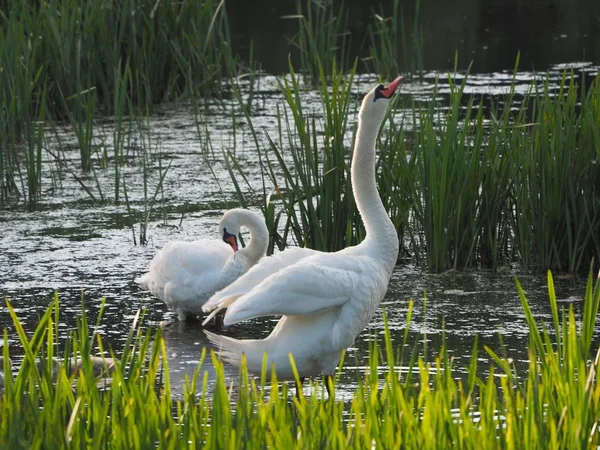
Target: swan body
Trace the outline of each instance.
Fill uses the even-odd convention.
[[[275,315],[282,316],[271,334],[263,340],[240,340],[204,331],[224,359],[235,365],[239,365],[244,354],[249,372],[260,373],[265,351],[268,371],[274,366],[279,379],[294,379],[290,359],[291,353],[300,377],[333,374],[344,349],[352,345],[356,337],[367,325],[384,296],[397,258],[399,247],[397,232],[380,199],[375,182],[375,141],[392,95],[403,78],[399,77],[387,86],[379,85],[365,96],[359,114],[359,124],[352,162],[351,179],[354,196],[366,230],[366,238],[358,245],[331,253],[302,249],[287,249],[279,255],[265,258],[244,275],[226,288],[218,292],[205,303],[203,309],[214,314],[223,308],[227,308],[223,324],[229,325],[260,316]],[[286,258],[288,252],[295,252]]]
[[[223,241],[206,239],[189,242],[183,241],[172,241],[167,243],[155,256],[148,266],[148,272],[135,280],[140,286],[165,302],[168,307],[177,313],[180,320],[186,320],[202,313],[202,306],[215,292],[225,287],[245,273],[265,255],[268,243],[268,232],[264,221],[257,213],[244,209],[232,209],[225,213],[219,224],[218,231]],[[251,234],[249,244],[244,248],[238,250],[237,236],[242,226],[248,228]]]

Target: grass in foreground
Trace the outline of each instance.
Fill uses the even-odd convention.
[[[464,448],[590,448],[599,445],[600,389],[596,374],[600,364],[593,333],[600,301],[600,280],[594,287],[590,271],[581,317],[576,317],[571,304],[568,311],[559,311],[550,272],[548,278],[552,324],[537,324],[518,281],[517,286],[530,330],[528,374],[518,378],[512,362],[485,348],[492,361],[487,379],[477,375],[478,349],[476,340],[466,381],[453,377],[453,361],[444,345],[431,363],[406,352],[408,332],[402,344],[392,341],[387,328],[383,342],[372,344],[369,366],[359,377],[358,386],[351,402],[323,400],[323,385],[311,384],[311,395],[297,399],[285,384],[249,377],[242,368],[239,379],[226,381],[221,363],[212,355],[217,377],[211,393],[208,389],[208,374],[201,369],[207,352],[202,352],[198,369],[185,388],[183,399],[175,401],[171,396],[166,348],[159,332],[153,336],[134,322],[121,358],[116,360],[110,386],[98,385],[90,355],[94,343],[103,351],[100,337],[91,332],[84,311],[64,350],[64,361],[77,354],[83,362],[79,371],[72,375],[63,367],[52,380],[52,359],[55,355],[59,316],[58,298],[52,303],[31,337],[27,337],[13,309],[7,301],[25,357],[15,378],[8,376],[0,404],[0,448],[137,448],[273,448],[416,448],[421,449]],[[5,368],[8,372],[9,349],[4,346]],[[411,368],[407,375],[399,375],[399,366]]]

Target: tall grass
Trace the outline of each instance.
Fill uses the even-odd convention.
[[[597,429],[600,410],[600,390],[596,376],[600,361],[593,334],[600,301],[600,281],[594,282],[590,271],[580,316],[575,314],[572,303],[567,310],[559,310],[550,272],[548,282],[552,325],[538,324],[517,281],[529,332],[529,366],[526,373],[517,374],[513,361],[486,347],[483,353],[475,338],[471,360],[466,367],[457,367],[444,340],[430,361],[423,358],[405,331],[402,342],[394,342],[386,325],[383,340],[371,342],[368,366],[356,372],[356,388],[351,400],[325,399],[324,386],[317,381],[310,383],[309,391],[296,396],[274,378],[251,378],[242,366],[239,378],[227,380],[222,363],[211,354],[216,377],[210,390],[208,372],[202,368],[207,356],[206,349],[198,352],[199,365],[180,399],[172,399],[167,351],[160,332],[144,331],[137,314],[119,358],[109,349],[115,363],[111,382],[97,380],[91,353],[105,350],[101,338],[88,324],[84,307],[76,328],[66,340],[59,335],[60,311],[58,297],[49,307],[31,337],[26,334],[12,306],[7,302],[23,357],[17,373],[12,375],[8,362],[14,347],[4,346],[5,387],[0,400],[0,448],[174,448],[183,445],[199,448],[363,448],[367,447],[422,448],[588,448],[600,445]],[[74,355],[82,361],[78,370],[67,370]],[[479,366],[486,355],[489,361],[488,375],[483,375]],[[64,363],[55,371],[55,356]],[[455,375],[461,370],[468,372],[463,378]],[[8,332],[4,330],[4,341],[10,343]]]
[[[534,126],[525,141],[525,145],[520,155],[520,170],[514,173],[515,182],[513,190],[515,199],[514,224],[520,250],[523,258],[531,257],[530,265],[537,268],[549,267],[566,270],[576,270],[600,253],[600,213],[598,207],[600,199],[600,140],[598,116],[600,100],[600,89],[597,78],[588,93],[582,85],[579,93],[573,75],[565,73],[557,90],[553,92],[546,79],[532,100]]]
[[[414,148],[418,176],[411,191],[411,234],[423,237],[423,244],[414,249],[425,257],[431,270],[438,271],[454,268],[481,266],[496,268],[516,261],[525,269],[541,270],[548,269],[578,271],[600,255],[600,218],[598,210],[600,199],[600,171],[598,147],[600,128],[597,118],[600,90],[597,78],[591,87],[577,86],[573,74],[565,72],[557,92],[552,91],[548,78],[532,84],[532,90],[517,103],[513,90],[503,98],[503,108],[492,107],[490,114],[475,99],[464,95],[465,77],[459,86],[449,79],[449,107],[429,103],[427,111],[413,107]]]
[[[344,1],[336,2],[332,0],[310,0],[306,1],[296,1],[296,15],[290,16],[284,16],[284,19],[298,20],[298,32],[290,39],[290,43],[299,50],[301,73],[310,81],[317,86],[320,82],[322,71],[328,76],[335,75],[336,70],[348,71],[352,65],[351,38],[348,28],[348,14]]]
[[[418,181],[422,201],[414,201],[414,210],[427,242],[427,259],[429,267],[436,272],[450,266],[473,264],[475,257],[476,245],[478,234],[474,219],[477,214],[479,195],[479,181],[478,176],[483,140],[483,109],[476,106],[471,98],[462,112],[460,100],[467,80],[457,86],[450,80],[450,106],[446,113],[430,104],[428,110],[423,112],[412,111],[418,121],[415,139],[419,148]]]
[[[386,13],[383,6],[379,5],[379,11],[373,13],[373,21],[369,26],[367,34],[369,45],[369,56],[366,65],[375,72],[387,78],[392,79],[396,77],[398,73],[406,73],[407,77],[414,76],[421,76],[423,71],[423,35],[419,17],[421,4],[420,0],[414,2],[414,16],[407,20],[404,9],[399,0],[394,0],[391,6],[391,11]]]
[[[0,16],[0,126],[0,172],[3,203],[15,198],[36,202],[40,193],[39,170],[35,170],[40,159],[41,122],[67,119],[79,141],[81,169],[86,172],[93,170],[92,156],[97,149],[93,144],[95,119],[99,113],[116,113],[117,122],[131,103],[145,111],[156,103],[187,97],[204,97],[221,94],[221,84],[238,70],[232,48],[224,1],[142,2],[131,0],[106,2],[61,0],[57,2],[7,1]],[[119,189],[117,184],[115,190],[117,201]],[[32,158],[35,147],[37,160]],[[22,152],[24,140],[27,150]],[[126,96],[132,102],[123,102]]]

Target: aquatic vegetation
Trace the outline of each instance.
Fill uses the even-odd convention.
[[[94,122],[99,114],[114,113],[118,123],[133,105],[144,112],[154,104],[186,97],[205,97],[222,94],[221,83],[239,72],[232,50],[224,1],[141,2],[131,0],[106,2],[62,0],[58,2],[7,2],[3,9],[11,14],[0,14],[0,115],[0,155],[1,203],[22,199],[34,204],[40,196],[40,161],[45,155],[42,149],[44,123],[67,120],[78,139],[81,169],[86,172],[93,171],[92,156],[98,149],[94,142]],[[118,134],[116,142],[115,199],[119,198],[119,146],[122,135]]]
[[[464,110],[460,101],[466,82],[465,78],[459,86],[450,79],[450,104],[448,110],[437,108],[432,102],[426,111],[413,110],[412,115],[416,126],[415,139],[415,150],[417,154],[417,195],[412,204],[418,231],[423,231],[427,249],[426,254],[428,265],[433,271],[439,271],[447,268],[474,264],[478,231],[474,219],[478,214],[479,185],[478,174],[481,170],[481,157],[483,142],[483,109],[474,105],[474,98],[470,98]]]
[[[532,117],[534,123],[526,136],[518,156],[520,169],[513,172],[514,185],[511,191],[514,198],[514,230],[525,265],[540,268],[550,267],[565,270],[577,270],[600,254],[600,212],[598,207],[600,199],[600,139],[598,118],[600,110],[600,79],[596,78],[589,90],[583,85],[578,87],[572,74],[565,73],[556,92],[550,88],[546,79],[529,101],[533,110]]]
[[[298,33],[290,39],[290,43],[298,49],[300,56],[300,63],[301,73],[309,80],[316,84],[320,81],[322,71],[328,76],[333,75],[338,68],[344,71],[350,69],[352,64],[351,55],[351,41],[348,29],[348,12],[345,7],[344,1],[336,2],[332,0],[311,0],[303,2],[296,0],[296,16],[284,16],[284,19],[293,19],[298,21]]]
[[[411,20],[407,20],[399,0],[394,0],[389,13],[385,12],[384,8],[380,5],[379,10],[373,14],[374,18],[368,29],[369,56],[365,61],[370,70],[381,75],[385,78],[393,78],[399,73],[406,73],[408,78],[422,74],[423,68],[423,35],[419,19],[421,2],[417,0],[414,4],[414,15]]]
[[[474,105],[474,98],[463,98],[464,79],[458,88],[449,78],[450,94],[448,110],[430,104],[428,112],[413,111],[419,187],[413,191],[412,205],[414,220],[410,222],[417,234],[423,232],[426,247],[424,251],[430,268],[437,271],[453,268],[482,265],[495,268],[516,260],[523,268],[541,270],[548,268],[576,271],[600,256],[600,245],[598,203],[600,199],[600,171],[598,147],[598,105],[600,90],[598,77],[589,89],[576,86],[573,75],[565,72],[556,93],[550,87],[548,79],[542,79],[517,105],[512,92],[505,97],[502,109],[494,108],[487,119],[482,106]]]
[[[443,342],[439,349],[428,348],[429,358],[420,355],[419,341],[409,343],[407,331],[400,342],[393,342],[387,326],[381,342],[374,338],[369,353],[369,366],[357,370],[356,390],[350,400],[326,399],[323,386],[317,379],[297,397],[274,377],[250,378],[243,366],[238,379],[227,380],[221,362],[211,355],[216,374],[210,390],[208,373],[202,368],[208,357],[206,349],[199,354],[199,365],[182,398],[171,397],[168,357],[161,333],[144,330],[139,313],[134,320],[120,358],[103,347],[100,335],[95,332],[101,322],[102,308],[95,326],[88,324],[84,307],[76,329],[66,338],[59,334],[60,308],[57,296],[30,337],[26,335],[12,306],[7,302],[23,357],[17,371],[11,375],[8,357],[17,349],[4,345],[5,386],[0,398],[0,448],[30,448],[39,446],[57,448],[174,448],[185,442],[195,448],[245,447],[362,448],[374,445],[408,448],[587,448],[599,445],[598,426],[600,391],[596,377],[600,359],[592,334],[600,301],[600,281],[594,281],[590,270],[581,313],[575,313],[572,303],[567,310],[559,310],[551,274],[548,272],[548,291],[552,314],[551,325],[537,322],[517,281],[529,331],[529,365],[526,373],[518,373],[507,349],[504,357],[488,348],[482,350],[475,339],[466,377],[455,377],[459,370]],[[114,357],[113,379],[100,382],[94,372],[94,362],[90,356],[95,351]],[[83,364],[75,374],[64,367],[53,374],[55,356],[68,363],[72,355],[79,355]],[[484,358],[489,359],[489,373],[483,376],[478,368]],[[408,309],[407,324],[411,321],[412,309]],[[3,341],[10,342],[6,329]]]
[[[139,234],[143,243],[154,204],[160,197],[167,164],[162,158],[149,157],[156,144],[141,137],[154,104],[171,100],[188,99],[198,124],[198,134],[205,155],[215,157],[208,128],[199,118],[207,96],[229,94],[225,80],[234,80],[232,90],[251,130],[262,171],[262,193],[250,190],[232,149],[225,163],[241,205],[259,205],[269,223],[271,251],[290,242],[323,250],[336,250],[360,241],[363,233],[349,188],[348,167],[353,105],[352,87],[361,50],[352,48],[344,2],[336,10],[332,2],[297,2],[298,14],[286,19],[297,21],[300,30],[291,42],[301,50],[300,72],[317,88],[322,107],[320,119],[307,113],[295,68],[278,82],[285,102],[277,114],[277,134],[268,137],[266,150],[251,121],[257,105],[258,63],[251,58],[246,66],[234,57],[224,2],[141,3],[130,0],[120,4],[61,0],[60,7],[44,1],[37,8],[25,2],[10,2],[11,14],[0,17],[0,205],[25,202],[34,207],[45,190],[46,159],[54,163],[53,181],[65,173],[74,178],[92,201],[129,202],[123,167],[135,163],[143,176],[145,203]],[[600,157],[598,152],[600,87],[597,80],[587,87],[566,71],[556,89],[554,80],[535,79],[528,94],[495,96],[490,107],[477,97],[467,98],[463,91],[469,78],[456,70],[434,90],[434,97],[427,104],[406,102],[390,113],[388,131],[380,136],[378,174],[380,193],[406,248],[433,271],[479,266],[495,268],[516,262],[523,268],[537,270],[551,269],[577,271],[600,256]],[[418,1],[410,24],[397,2],[393,2],[393,16],[375,16],[367,44],[378,51],[367,62],[382,73],[397,71],[394,54],[403,53],[404,64],[415,73],[422,69]],[[78,158],[65,158],[57,129],[65,125],[77,139]],[[97,127],[98,119],[105,113],[113,114],[110,136]],[[153,194],[148,191],[148,175],[157,167],[162,175]],[[115,173],[107,188],[99,180],[98,172],[110,168]],[[232,108],[233,145],[238,120]],[[450,90],[440,101],[438,87]],[[403,131],[402,124],[410,124],[410,136]],[[60,145],[47,145],[52,136]]]

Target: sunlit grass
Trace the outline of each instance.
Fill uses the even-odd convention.
[[[467,367],[457,367],[443,340],[440,349],[429,349],[430,358],[424,359],[408,337],[412,308],[408,309],[407,328],[401,342],[393,341],[386,326],[382,341],[374,340],[369,348],[369,364],[357,373],[357,385],[350,400],[327,399],[322,383],[315,379],[300,397],[275,379],[249,377],[243,366],[237,379],[227,379],[221,361],[210,356],[216,374],[209,390],[208,373],[201,368],[209,355],[199,350],[199,366],[177,400],[171,397],[167,351],[160,332],[144,331],[137,314],[119,358],[110,351],[115,363],[110,380],[98,381],[91,353],[105,351],[100,336],[96,332],[103,309],[95,326],[88,324],[84,308],[77,321],[77,328],[66,340],[59,335],[60,310],[57,296],[31,336],[27,336],[9,302],[16,337],[4,332],[4,342],[19,342],[4,346],[5,385],[0,401],[0,448],[173,448],[188,445],[194,448],[353,448],[390,447],[397,448],[589,448],[599,445],[600,390],[596,374],[600,364],[594,331],[600,300],[600,281],[594,282],[590,271],[581,313],[575,313],[572,303],[567,310],[559,310],[551,274],[547,273],[552,324],[538,323],[518,282],[517,286],[529,329],[529,366],[526,372],[517,373],[514,361],[486,347],[484,353],[474,339],[472,358]],[[23,357],[12,374],[8,359],[17,344]],[[68,367],[74,355],[82,361],[77,371]],[[489,364],[486,376],[479,369],[486,354]],[[63,362],[59,367],[53,358]]]

